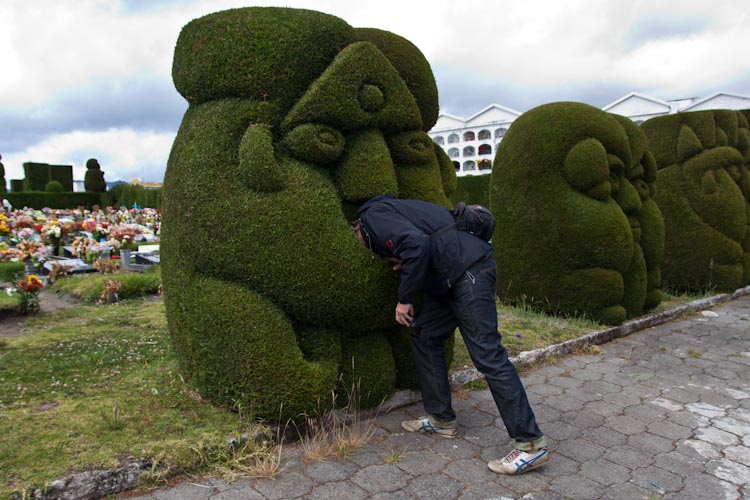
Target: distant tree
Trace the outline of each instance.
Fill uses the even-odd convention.
[[[86,163],[87,171],[84,180],[84,187],[86,192],[106,192],[106,183],[104,177],[104,173],[101,169],[98,160],[91,158]]]

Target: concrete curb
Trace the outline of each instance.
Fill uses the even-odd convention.
[[[694,313],[733,299],[750,294],[750,285],[729,294],[722,294],[691,302],[666,311],[642,317],[608,329],[595,331],[578,338],[570,340],[541,349],[523,352],[510,359],[517,366],[523,366],[542,362],[553,356],[568,354],[587,346],[603,344],[641,330],[676,319],[685,314]],[[128,464],[116,469],[88,471],[70,475],[54,481],[45,489],[37,489],[31,492],[30,498],[48,500],[58,499],[73,500],[86,500],[100,498],[119,493],[137,486],[141,475],[153,466],[148,460]],[[396,392],[377,409],[372,412],[373,416],[420,401],[421,397],[419,393],[411,390],[402,390]],[[458,387],[483,377],[475,368],[461,370],[451,374],[450,379],[452,387]]]

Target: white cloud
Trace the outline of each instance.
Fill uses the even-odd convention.
[[[44,141],[21,152],[3,156],[2,161],[5,167],[6,180],[24,178],[23,162],[40,162],[69,165],[73,165],[74,179],[83,181],[86,170],[85,163],[90,158],[98,159],[107,181],[123,180],[128,181],[134,177],[149,181],[162,181],[168,157],[175,134],[141,132],[130,129],[110,129],[105,131],[91,132],[78,131],[50,136]]]
[[[718,3],[701,0],[536,0],[494,2],[486,0],[440,0],[413,2],[401,0],[252,0],[255,6],[280,5],[317,10],[335,15],[356,27],[373,27],[397,33],[419,46],[433,67],[440,67],[443,74],[462,75],[439,89],[441,105],[481,108],[493,101],[520,110],[528,101],[549,102],[572,95],[611,102],[632,89],[667,99],[724,91],[750,94],[750,60],[743,52],[750,44],[750,3],[745,0],[724,0]],[[50,130],[59,133],[24,151],[2,151],[6,168],[20,168],[22,161],[71,162],[82,169],[82,159],[66,160],[61,151],[79,151],[81,156],[99,157],[109,180],[135,176],[158,181],[161,175],[146,175],[151,168],[163,169],[169,149],[163,135],[136,131],[130,127],[158,128],[157,121],[170,113],[159,107],[168,100],[155,93],[147,103],[132,87],[141,77],[171,86],[171,64],[175,44],[181,28],[191,20],[216,11],[249,5],[247,0],[145,0],[133,3],[126,0],[2,0],[0,10],[0,103],[16,120],[0,124],[0,135],[9,147],[20,147]],[[106,103],[79,106],[59,117],[60,102],[74,107],[78,100],[69,98],[85,91],[88,99],[109,99]],[[151,136],[159,137],[153,157],[140,146]],[[73,132],[78,128],[109,127],[116,128],[97,133]],[[62,139],[79,141],[74,148],[61,143]],[[111,92],[93,93],[97,89],[117,89]],[[148,116],[138,108],[150,109]]]

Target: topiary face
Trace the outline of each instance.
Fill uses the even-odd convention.
[[[361,378],[363,402],[376,403],[392,389],[406,367],[396,366],[388,338],[400,335],[393,325],[392,311],[399,276],[361,247],[348,225],[360,203],[377,194],[390,193],[449,205],[445,186],[456,185],[451,163],[442,162],[426,132],[438,115],[429,105],[437,99],[433,75],[419,50],[401,37],[381,31],[355,30],[338,18],[311,11],[276,8],[245,8],[215,13],[187,24],[176,46],[173,74],[177,89],[191,102],[172,149],[165,178],[162,245],[165,295],[169,326],[183,370],[203,393],[226,404],[238,399],[266,418],[295,417],[316,407],[318,398],[327,401],[341,371],[352,381]],[[416,76],[400,72],[401,60],[420,63],[425,69]]]
[[[643,309],[647,293],[646,263],[637,240],[657,232],[650,220],[650,209],[644,209],[644,199],[648,199],[653,168],[642,146],[632,144],[623,126],[615,117],[593,107],[578,103],[552,103],[528,111],[515,121],[503,140],[495,159],[496,168],[491,179],[490,206],[498,221],[494,238],[498,275],[498,294],[501,299],[530,304],[548,311],[587,315],[599,321],[616,324]],[[634,162],[633,152],[639,155]]]
[[[714,288],[718,291],[732,291],[744,283],[743,245],[748,229],[747,202],[741,188],[743,173],[743,155],[737,148],[740,135],[738,117],[734,111],[706,111],[679,114],[651,119],[642,124],[658,164],[657,194],[655,198],[664,215],[666,228],[664,271],[664,282],[674,288],[684,290],[705,290]]]
[[[661,285],[661,267],[663,258],[665,233],[664,220],[660,210],[654,199],[657,170],[655,159],[649,149],[646,137],[642,130],[630,119],[617,115],[613,115],[625,131],[629,140],[631,163],[625,169],[624,177],[638,195],[638,203],[629,202],[615,195],[616,200],[628,217],[635,243],[634,250],[634,259],[630,269],[625,274],[625,283],[624,304],[629,316],[637,316],[644,310],[654,309],[662,300]],[[645,289],[641,271],[640,253],[646,268],[646,278]]]

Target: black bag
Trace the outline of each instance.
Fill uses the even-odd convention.
[[[463,202],[458,202],[452,213],[458,230],[468,232],[480,238],[485,241],[491,241],[496,225],[496,220],[490,210],[483,206],[476,204],[468,205]]]

